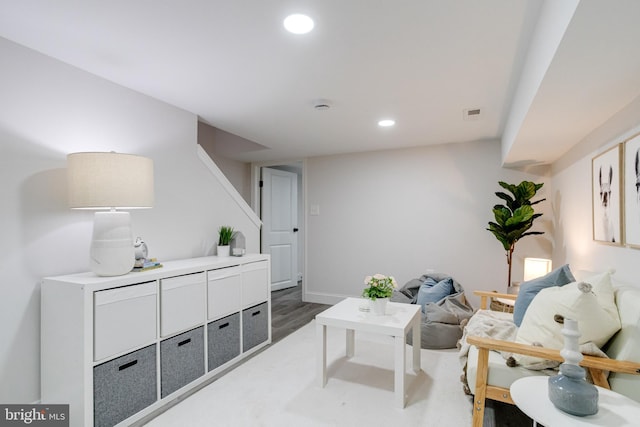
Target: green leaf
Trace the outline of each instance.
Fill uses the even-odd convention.
[[[529,232],[523,233],[521,237],[522,237],[530,235],[540,235],[544,234],[544,232],[536,231],[533,231]]]
[[[508,241],[504,232],[502,229],[500,229],[498,225],[494,223],[490,223],[490,228],[486,229],[489,231],[501,242],[505,250],[509,249],[511,243]]]
[[[500,181],[499,180],[499,185],[510,192],[515,195],[517,186]]]
[[[534,214],[534,211],[532,207],[528,205],[525,205],[520,207],[513,212],[513,216],[506,221],[506,226],[518,225],[522,224],[530,220]]]
[[[513,197],[503,192],[497,192],[494,194],[500,198],[506,201],[507,203],[508,204],[513,202],[514,201]]]
[[[536,184],[532,182],[528,181],[523,181],[516,187],[516,191],[514,193],[517,199],[523,201],[523,202],[528,201],[535,196],[537,190],[536,188]]]
[[[501,208],[497,208],[493,210],[494,216],[497,223],[503,226],[511,219],[512,214],[510,210],[506,208],[502,207]]]

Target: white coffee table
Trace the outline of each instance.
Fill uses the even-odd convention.
[[[514,382],[510,389],[511,397],[519,409],[534,420],[534,424],[539,423],[547,427],[555,427],[606,426],[619,427],[640,425],[640,403],[618,393],[597,386],[599,394],[598,411],[595,415],[581,417],[571,415],[562,411],[555,407],[548,397],[548,377],[533,376],[519,379]]]
[[[366,301],[360,298],[347,298],[316,316],[317,356],[317,372],[321,388],[327,384],[327,326],[342,328],[346,329],[346,355],[349,359],[354,355],[355,347],[355,331],[389,335],[394,337],[395,356],[394,371],[394,389],[395,395],[394,402],[397,407],[404,408],[406,404],[405,387],[406,352],[406,335],[412,328],[413,350],[413,368],[416,372],[420,370],[420,305],[396,303],[387,303],[385,316],[377,316],[359,309]]]

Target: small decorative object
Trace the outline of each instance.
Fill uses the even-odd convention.
[[[598,390],[594,385],[587,382],[585,378],[585,370],[579,364],[583,357],[579,350],[578,341],[580,334],[577,321],[565,318],[562,333],[564,337],[564,347],[560,352],[565,361],[560,366],[560,374],[549,378],[548,383],[548,393],[550,401],[559,409],[572,415],[579,416],[595,415],[598,411]]]
[[[141,237],[137,237],[134,243],[135,259],[138,260],[143,260],[147,258],[148,254],[148,248],[146,244],[142,239]]]
[[[362,296],[370,300],[370,312],[375,315],[385,315],[386,304],[392,294],[394,289],[397,287],[397,283],[394,277],[380,274],[376,274],[373,276],[366,276],[364,282],[366,286],[363,291]]]
[[[534,220],[543,215],[535,212],[532,206],[545,200],[541,199],[534,201],[530,201],[536,194],[538,190],[543,187],[543,183],[538,184],[528,181],[522,181],[519,185],[508,184],[499,180],[499,185],[503,188],[509,191],[511,195],[504,192],[495,192],[496,196],[505,201],[507,205],[494,205],[493,211],[495,222],[489,222],[487,230],[491,232],[499,240],[506,252],[508,268],[507,289],[511,286],[512,258],[516,243],[523,237],[531,235],[540,235],[545,232],[533,231],[527,231],[532,227]]]
[[[231,255],[236,256],[243,256],[246,252],[246,241],[245,237],[242,232],[236,231],[233,238],[230,243],[231,249]]]
[[[164,266],[159,262],[158,262],[157,258],[150,258],[148,259],[142,258],[136,260],[133,267],[132,272],[140,272],[149,270],[154,269],[161,268]]]
[[[234,237],[236,233],[232,227],[228,226],[221,226],[219,229],[219,235],[217,253],[218,257],[228,257],[230,254],[230,242]]]

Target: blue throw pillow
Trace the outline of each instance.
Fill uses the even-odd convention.
[[[416,303],[420,305],[423,312],[424,312],[424,306],[428,303],[434,303],[439,301],[449,295],[453,292],[453,282],[450,277],[442,280],[443,281],[437,282],[431,278],[427,278],[424,283],[420,286]]]
[[[543,289],[555,286],[563,286],[576,280],[571,272],[568,263],[544,276],[522,283],[514,306],[513,318],[516,326],[520,327],[526,311],[534,297]]]

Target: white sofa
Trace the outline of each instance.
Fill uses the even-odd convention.
[[[474,336],[467,336],[466,341],[470,344],[466,369],[467,382],[474,397],[473,427],[482,427],[486,398],[513,404],[509,391],[511,384],[516,380],[524,376],[539,375],[555,375],[555,370],[535,371],[518,366],[509,368],[499,351],[521,354],[559,361],[563,360],[558,350],[536,347],[518,343]],[[621,330],[614,335],[603,348],[610,359],[586,356],[580,364],[587,368],[596,384],[613,390],[640,402],[640,327],[640,287],[618,284],[615,288],[615,298],[621,322]],[[481,298],[481,310],[487,309],[487,300],[491,298],[508,298],[515,299],[515,295],[501,294],[493,292],[476,292]],[[503,319],[513,318],[511,313],[501,313],[496,315]],[[611,372],[607,380],[603,370]]]

